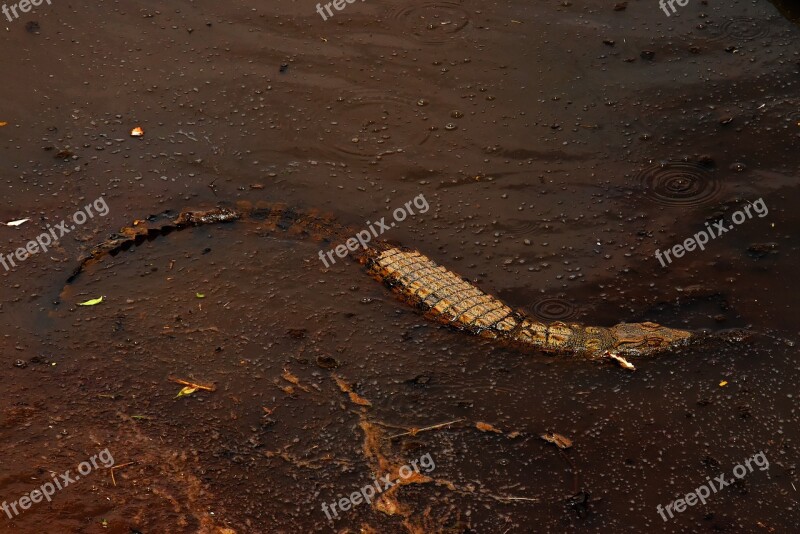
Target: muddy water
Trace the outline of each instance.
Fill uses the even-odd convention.
[[[796,9],[788,3],[690,2],[668,18],[655,2],[631,2],[616,11],[613,2],[356,2],[324,21],[312,3],[198,1],[167,6],[154,2],[44,4],[3,26],[0,88],[1,221],[32,218],[20,227],[0,227],[0,251],[7,255],[102,195],[110,211],[76,227],[52,249],[0,274],[4,379],[0,401],[1,498],[10,503],[107,448],[117,468],[100,467],[11,519],[2,513],[2,532],[471,532],[660,531],[789,532],[797,524],[798,388],[796,296],[799,110]],[[347,260],[326,269],[316,257],[323,244],[249,222],[199,228],[163,236],[95,264],[65,288],[80,255],[125,224],[163,211],[241,201],[269,201],[328,214],[358,230],[422,193],[431,210],[408,218],[383,236],[423,252],[524,312],[545,319],[600,324],[647,320],[710,333],[698,343],[637,363],[633,373],[605,364],[516,350],[432,325]],[[436,467],[395,490],[378,506],[363,504],[329,519],[321,508],[427,453]],[[760,198],[769,209],[663,268],[653,256]],[[761,451],[770,463],[665,522],[656,511]],[[179,399],[173,377],[215,387]],[[555,431],[574,443],[564,452],[538,438]],[[454,421],[452,425],[409,434],[409,430]],[[746,338],[723,334],[732,328],[750,331]],[[128,135],[137,124],[146,130],[141,140]],[[97,307],[75,305],[103,295]],[[479,421],[503,433],[479,431]]]

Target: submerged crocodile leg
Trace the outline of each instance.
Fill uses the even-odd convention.
[[[620,324],[610,328],[586,326],[556,322],[548,324],[532,320],[513,310],[496,298],[485,293],[456,274],[440,266],[419,252],[397,248],[389,248],[368,254],[366,262],[371,274],[401,295],[406,301],[422,310],[429,318],[456,328],[486,337],[503,339],[512,343],[536,348],[543,351],[584,353],[589,356],[600,356],[607,352],[630,354],[642,354],[656,351],[691,337],[689,332],[671,329],[652,323]]]

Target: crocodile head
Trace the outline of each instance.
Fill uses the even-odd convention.
[[[614,338],[614,344],[610,351],[628,355],[648,355],[681,343],[692,336],[690,332],[666,327],[650,322],[642,323],[622,323],[609,328]]]

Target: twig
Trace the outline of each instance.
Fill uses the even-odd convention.
[[[116,487],[116,484],[114,474],[114,470],[117,469],[125,467],[131,465],[132,465],[136,462],[128,462],[128,463],[112,466],[110,469],[111,476],[113,485]]]
[[[446,426],[456,423],[464,421],[464,419],[456,420],[418,429],[413,429],[409,431],[391,436],[386,439],[392,439],[410,434],[415,435],[421,432],[437,429]]]
[[[197,389],[213,392],[216,388],[213,386],[205,386],[172,377],[169,377],[169,380],[179,384]]]
[[[519,497],[509,496],[505,496],[490,494],[486,494],[495,500],[502,501],[521,501],[536,502],[540,502],[540,499],[536,498]]]

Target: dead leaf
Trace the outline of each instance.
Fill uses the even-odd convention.
[[[144,130],[140,127],[138,126],[134,128],[131,131],[130,135],[134,137],[142,137],[144,134]]]
[[[728,383],[728,381],[723,380],[719,383],[719,387],[723,387],[727,385]]]
[[[284,369],[284,372],[282,376],[283,379],[297,386],[304,391],[309,392],[308,388],[300,384],[300,380],[295,375],[291,374],[288,370]]]
[[[541,438],[550,443],[554,444],[558,447],[562,449],[566,449],[571,448],[573,444],[570,439],[562,435],[555,433],[550,433],[548,434],[542,434]]]
[[[477,422],[475,426],[479,430],[483,432],[491,432],[499,434],[503,434],[503,432],[497,428],[487,423],[481,422]]]
[[[371,402],[355,393],[349,385],[337,376],[334,376],[334,378],[341,391],[348,393],[350,400],[355,404],[362,406],[372,406]]]
[[[299,385],[300,381],[299,380],[295,375],[291,374],[288,370],[284,369],[284,372],[282,376],[285,380],[293,384],[298,385]]]
[[[24,218],[26,219],[22,219],[13,221],[6,223],[4,223],[8,226],[16,227],[29,221],[30,219],[28,218]]]

